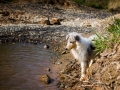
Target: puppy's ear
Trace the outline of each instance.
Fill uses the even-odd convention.
[[[66,37],[66,40],[68,40],[69,36],[68,34]]]
[[[76,41],[80,41],[80,37],[77,35],[76,34],[75,39]]]

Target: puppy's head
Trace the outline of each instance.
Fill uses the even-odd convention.
[[[76,48],[77,44],[75,43],[78,41],[80,41],[80,37],[77,33],[73,32],[74,33],[71,33],[66,36],[67,44],[65,49],[68,50],[72,50],[70,49]]]

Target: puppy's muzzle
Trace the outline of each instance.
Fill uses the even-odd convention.
[[[68,50],[68,48],[65,48],[65,50]]]

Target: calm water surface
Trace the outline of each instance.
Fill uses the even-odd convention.
[[[52,68],[52,61],[54,57],[54,54],[49,50],[45,50],[42,45],[36,44],[38,45],[20,43],[16,43],[14,44],[0,44],[0,90],[47,90],[51,89],[52,90],[57,90],[56,85],[56,83],[54,71],[48,72],[45,70],[47,66],[48,67]],[[49,85],[45,85],[40,82],[40,76],[44,74],[47,74],[53,78],[53,82]]]

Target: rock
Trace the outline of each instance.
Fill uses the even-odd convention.
[[[50,73],[50,67],[49,69],[47,66],[46,71],[49,71]]]
[[[62,70],[59,72],[60,74],[64,73],[64,70]]]
[[[59,65],[63,63],[61,62],[56,63]]]
[[[66,86],[63,84],[62,84],[58,87],[63,88]]]
[[[44,49],[49,49],[49,46],[48,45],[44,45]]]
[[[66,51],[63,51],[62,54],[66,54]]]
[[[32,42],[35,44],[37,44],[37,41]]]
[[[50,23],[49,18],[45,18],[39,23],[45,25],[50,25]]]
[[[9,16],[10,14],[10,12],[8,11],[2,11],[4,12],[0,12],[3,16]]]
[[[40,78],[40,81],[44,83],[45,84],[49,84],[51,80],[51,79],[48,75],[44,74],[46,75],[42,75]]]
[[[87,23],[83,23],[83,27],[91,27],[91,25],[88,21]]]
[[[65,86],[65,88],[68,88],[68,86]]]
[[[67,7],[69,6],[69,3],[68,2],[64,2],[64,6]]]
[[[51,24],[54,25],[61,25],[60,20],[61,19],[56,18],[52,18]]]

